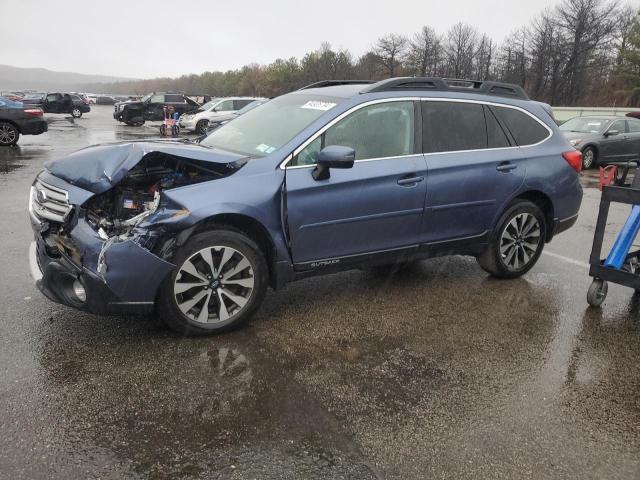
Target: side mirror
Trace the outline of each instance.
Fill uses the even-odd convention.
[[[605,137],[614,136],[619,135],[620,131],[618,130],[609,130],[605,133]]]
[[[329,179],[330,175],[329,169],[333,168],[346,169],[353,167],[355,159],[355,150],[349,147],[334,145],[326,147],[320,151],[316,168],[313,170],[312,175],[316,181]]]

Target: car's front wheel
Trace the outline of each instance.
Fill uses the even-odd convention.
[[[196,125],[196,133],[200,135],[203,135],[207,133],[209,121],[205,119],[198,121]]]
[[[597,165],[597,154],[596,150],[592,147],[588,147],[583,150],[583,155],[582,166],[583,170],[589,169]]]
[[[492,275],[499,278],[515,278],[525,274],[534,266],[541,254],[545,244],[546,224],[544,214],[536,204],[526,200],[517,200],[511,204],[500,218],[487,250],[478,257],[478,262],[483,269]]]
[[[82,116],[82,112],[79,107],[74,107],[71,112],[72,117],[77,118],[83,117]]]
[[[203,335],[217,333],[235,328],[247,321],[263,301],[268,282],[268,269],[264,256],[257,245],[242,233],[232,230],[213,230],[196,235],[176,253],[174,260],[177,269],[162,283],[157,304],[159,313],[167,325],[174,330],[184,335]]]
[[[0,146],[11,146],[16,144],[19,138],[20,134],[16,126],[11,123],[7,122],[0,122]]]

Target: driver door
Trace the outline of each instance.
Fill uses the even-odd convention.
[[[61,104],[62,96],[59,94],[53,93],[51,94],[47,94],[45,98],[45,102],[43,106],[43,110],[47,113],[59,113]]]
[[[299,267],[313,268],[340,263],[361,255],[377,253],[383,254],[408,247],[415,247],[418,241],[426,193],[426,161],[420,152],[420,131],[416,129],[417,107],[413,101],[390,101],[364,107],[350,114],[329,128],[294,155],[286,170],[286,209],[293,262]],[[340,145],[353,148],[356,153],[354,166],[349,169],[331,169],[329,179],[316,181],[312,175],[320,150],[329,145]]]
[[[160,121],[164,120],[164,115],[165,95],[161,94],[154,94],[149,100],[149,102],[145,109],[144,114],[145,120],[154,121]]]

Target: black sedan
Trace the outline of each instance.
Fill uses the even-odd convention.
[[[0,146],[8,146],[15,145],[19,138],[20,134],[27,135],[38,135],[48,130],[48,124],[43,118],[43,112],[41,108],[23,104],[19,102],[13,102],[0,96]]]
[[[640,120],[635,118],[615,116],[586,116],[584,117],[575,117],[561,125],[560,129],[575,148],[581,150],[583,154],[583,169],[591,168],[600,164],[606,164],[614,162],[623,162],[640,158]]]

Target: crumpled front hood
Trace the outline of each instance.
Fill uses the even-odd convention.
[[[45,163],[45,168],[53,175],[64,180],[73,185],[97,194],[107,191],[124,179],[130,169],[134,167],[147,155],[151,153],[163,153],[191,160],[196,160],[224,164],[233,163],[247,157],[222,150],[212,149],[196,144],[186,144],[182,142],[170,141],[135,141],[131,142],[92,146],[75,152],[64,158]]]

